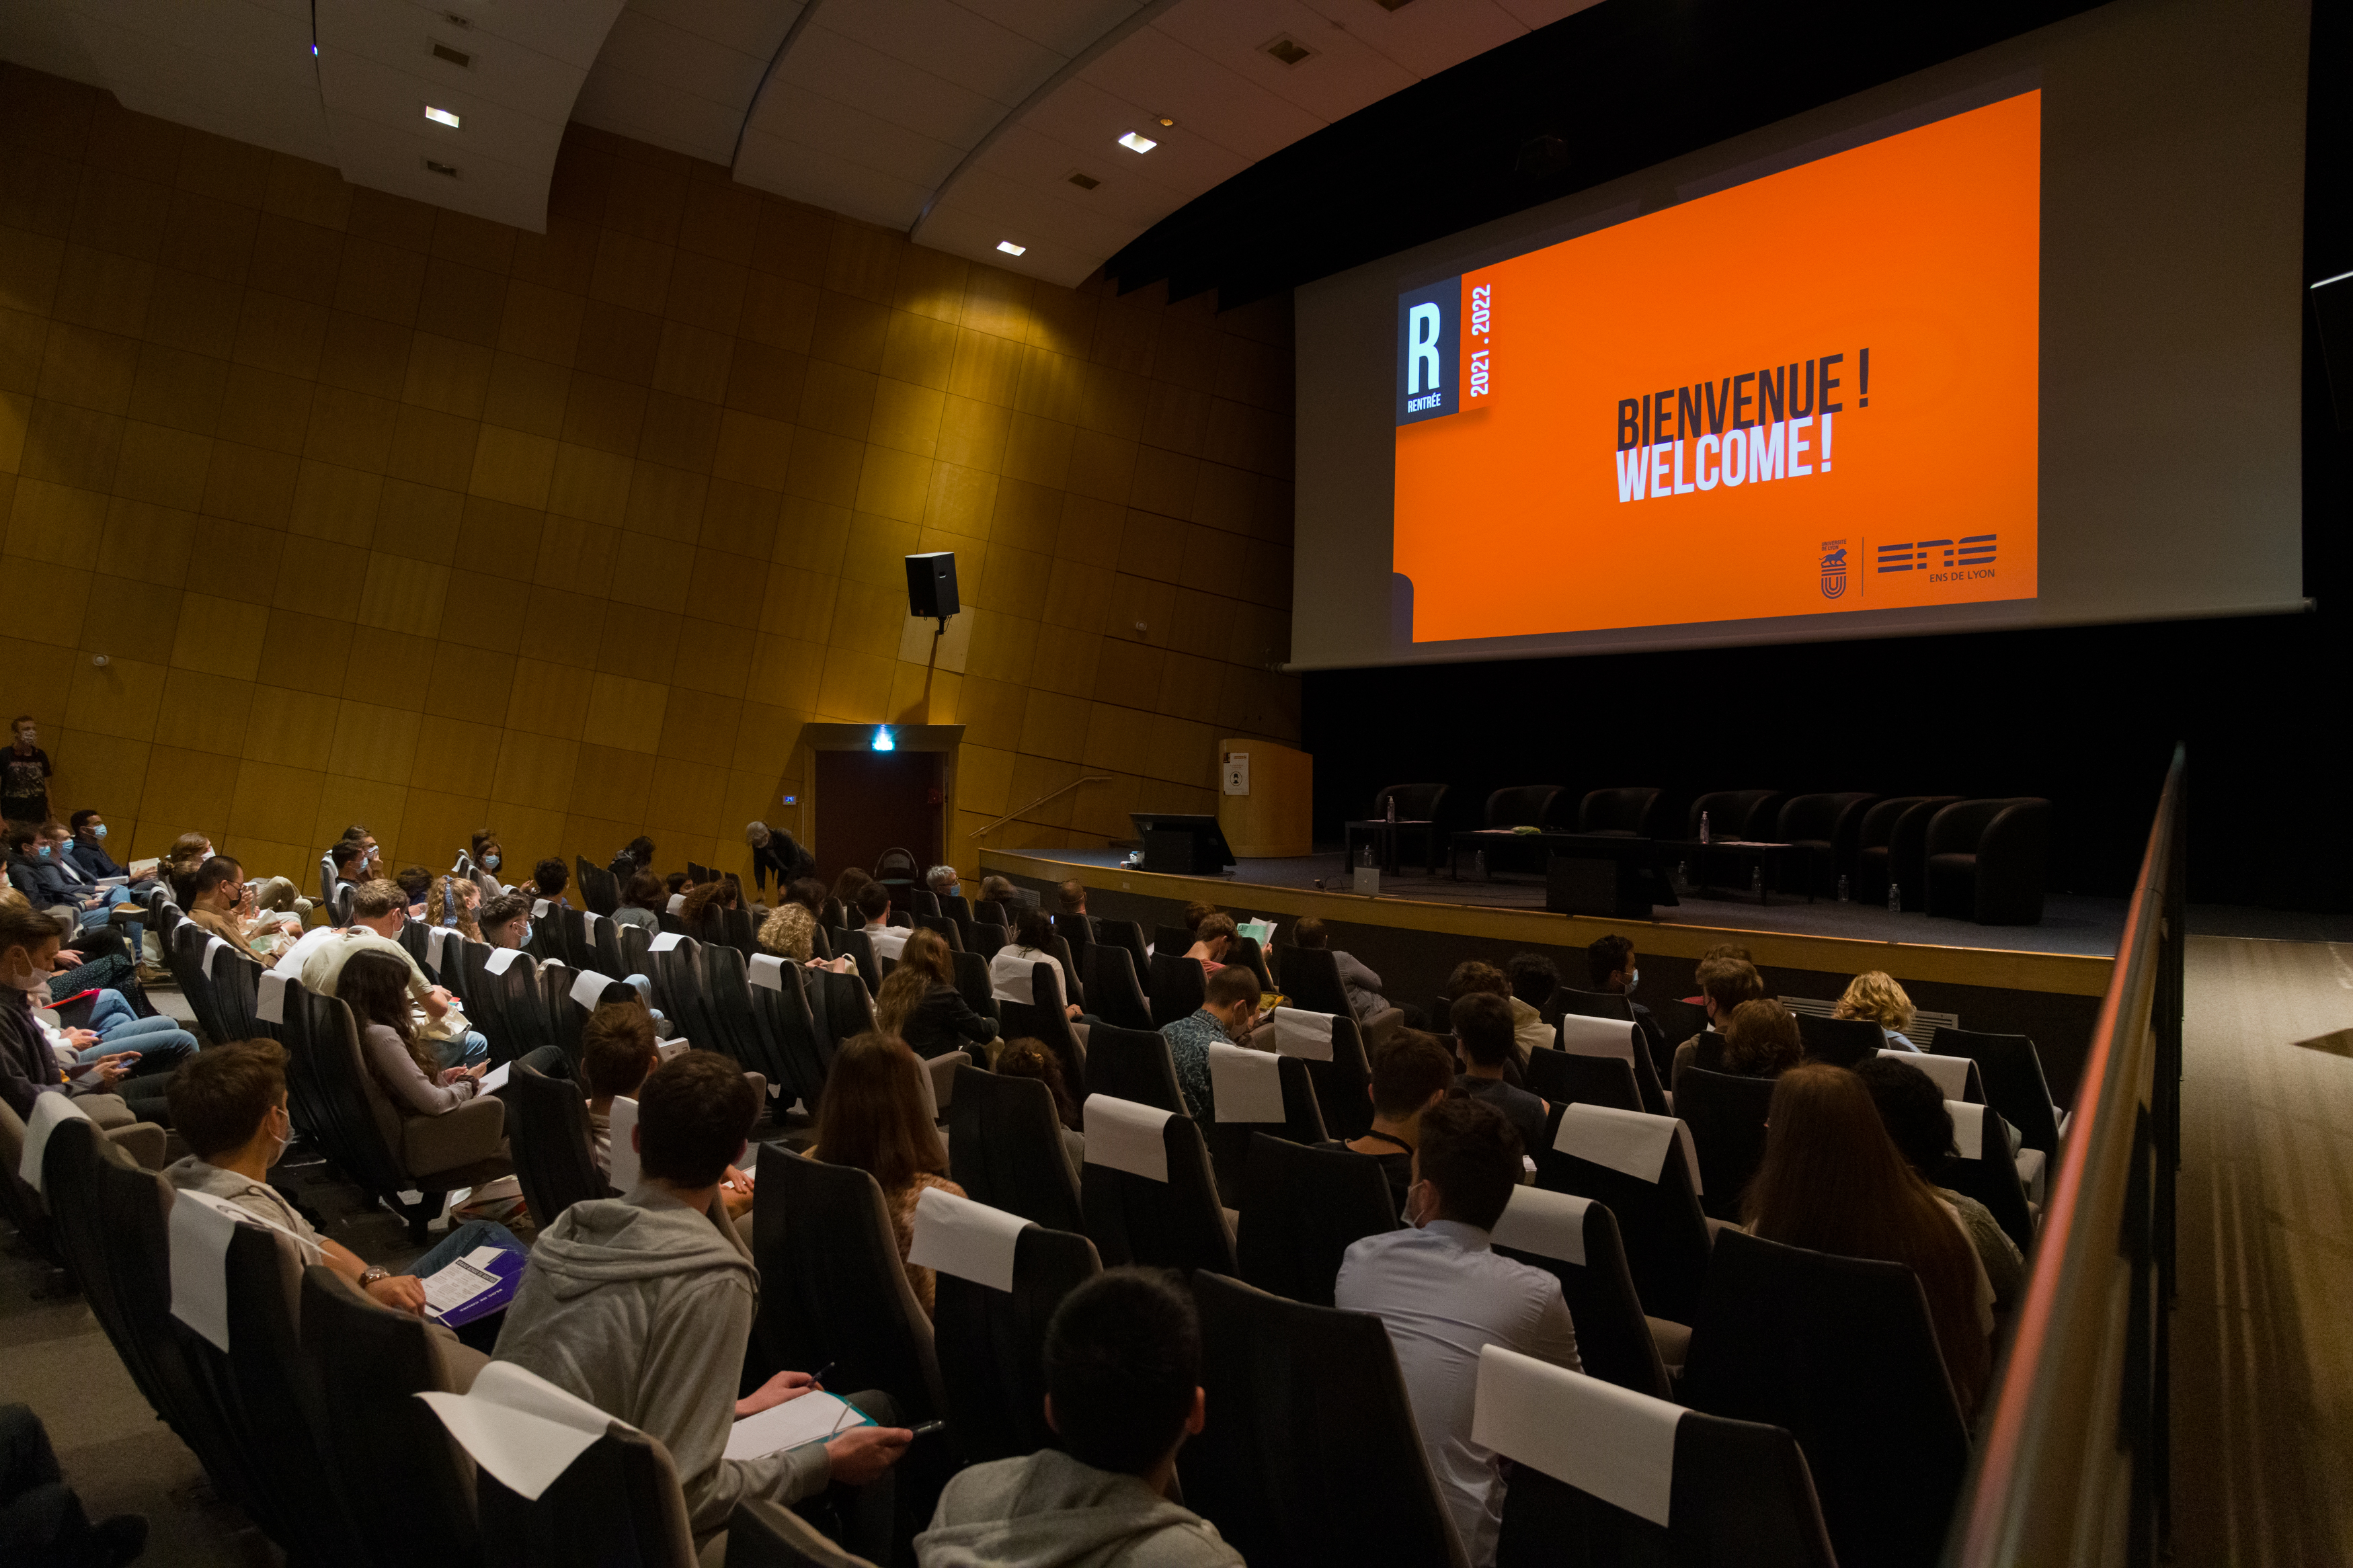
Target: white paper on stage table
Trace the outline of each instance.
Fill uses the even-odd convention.
[[[257,994],[257,1017],[262,1021],[278,1024],[284,1023],[284,997],[290,977],[271,970],[265,970],[259,976]]]
[[[632,1135],[638,1123],[638,1102],[631,1097],[617,1096],[612,1100],[608,1119],[610,1158],[609,1182],[616,1191],[627,1194],[639,1184],[639,1158]]]
[[[1490,1232],[1493,1244],[1583,1267],[1586,1262],[1583,1233],[1589,1199],[1525,1184],[1514,1185],[1504,1211]]]
[[[670,894],[667,907],[667,911],[674,915],[680,913],[683,909],[687,900],[685,894]]]
[[[1168,1181],[1163,1130],[1174,1112],[1097,1093],[1089,1096],[1083,1106],[1082,1118],[1086,1161],[1163,1183]]]
[[[592,1011],[597,1006],[605,990],[614,983],[610,978],[592,970],[582,970],[570,989],[569,999],[585,1009]]]
[[[1671,1141],[1683,1148],[1694,1194],[1701,1193],[1700,1173],[1687,1129],[1676,1119],[1584,1102],[1571,1102],[1565,1110],[1553,1149],[1654,1184],[1660,1179]]]
[[[19,1177],[28,1185],[45,1195],[44,1156],[47,1142],[59,1122],[69,1118],[90,1121],[87,1111],[64,1091],[37,1093],[32,1116],[26,1121],[24,1145],[19,1165]]]
[[[437,925],[427,927],[427,962],[438,972],[444,965],[443,955],[448,939],[454,933],[453,928]]]
[[[654,937],[649,945],[649,952],[659,952],[672,951],[690,939],[681,932],[662,932]]]
[[[775,955],[763,953],[751,956],[748,966],[749,984],[781,993],[786,989],[781,976],[785,960]]]
[[[1273,1012],[1274,1037],[1278,1054],[1321,1061],[1333,1060],[1332,1038],[1335,1016],[1283,1005]]]
[[[1482,1348],[1471,1440],[1663,1527],[1670,1522],[1675,1439],[1683,1407],[1491,1344]]]
[[[934,1188],[926,1188],[918,1199],[908,1261],[1008,1293],[1014,1285],[1016,1251],[1019,1234],[1032,1223],[1021,1216]]]
[[[484,962],[484,970],[493,976],[501,975],[519,959],[526,955],[521,948],[499,948],[492,950]]]
[[[1960,1157],[1966,1160],[1977,1160],[1983,1157],[1985,1106],[1948,1100],[1945,1103],[1953,1127],[1955,1146]]]
[[[1219,1122],[1282,1123],[1285,1119],[1280,1075],[1280,1057],[1272,1053],[1214,1042],[1208,1047],[1215,1120]]]
[[[723,1457],[729,1459],[746,1460],[829,1438],[839,1431],[871,1422],[840,1398],[818,1389],[734,1422]]]
[[[1924,1072],[1937,1083],[1940,1091],[1949,1101],[1965,1099],[1972,1058],[1965,1057],[1942,1056],[1883,1047],[1878,1053],[1881,1058],[1901,1061]]]
[[[589,1446],[617,1426],[627,1432],[634,1429],[516,1364],[494,1361],[481,1370],[468,1394],[425,1391],[417,1395],[430,1406],[453,1438],[484,1468],[525,1500],[536,1500]]]
[[[1589,1057],[1615,1058],[1631,1062],[1640,1027],[1631,1022],[1565,1014],[1558,1018],[1561,1048],[1570,1054]]]

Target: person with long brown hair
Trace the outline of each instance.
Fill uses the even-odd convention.
[[[1993,1291],[1961,1219],[1917,1174],[1889,1137],[1866,1083],[1848,1069],[1823,1063],[1802,1063],[1781,1074],[1770,1103],[1767,1155],[1743,1197],[1744,1228],[1766,1239],[1841,1256],[1901,1263],[1911,1269],[1923,1286],[1935,1331],[1965,1418],[1972,1414],[1989,1375]]]
[[[1044,1082],[1051,1095],[1064,1151],[1075,1179],[1081,1174],[1085,1147],[1080,1109],[1067,1088],[1059,1058],[1039,1039],[1022,1037],[1004,1042],[994,1056],[993,1069],[1001,1078],[1031,1078]]]
[[[1795,1016],[1778,1000],[1761,998],[1737,1004],[1725,1019],[1721,1071],[1731,1076],[1776,1077],[1804,1059],[1802,1043]]]
[[[403,1115],[440,1115],[477,1097],[488,1061],[470,1067],[443,1067],[432,1044],[420,1037],[412,1020],[408,993],[409,973],[401,963],[378,952],[363,952],[353,954],[341,969],[334,993],[351,1010],[361,1035],[363,1053],[377,1080]]]
[[[902,1264],[911,1247],[915,1206],[924,1188],[935,1188],[964,1197],[964,1189],[947,1178],[947,1150],[934,1123],[920,1077],[924,1070],[904,1042],[876,1032],[855,1037],[841,1047],[828,1073],[818,1111],[816,1142],[807,1157],[830,1164],[860,1168],[875,1178],[892,1216]],[[908,1281],[928,1316],[933,1311],[936,1283],[931,1268],[906,1265]]]
[[[695,886],[687,895],[680,912],[680,921],[691,931],[699,931],[708,911],[714,908],[724,910],[737,909],[741,903],[737,883],[723,876]]]
[[[909,933],[890,975],[885,978],[874,1005],[877,1032],[902,1038],[919,1058],[928,1060],[970,1046],[985,1045],[997,1037],[998,1023],[974,1011],[955,985],[952,954],[943,936],[922,927]]]

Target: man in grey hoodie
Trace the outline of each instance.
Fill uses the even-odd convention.
[[[758,1272],[733,1228],[712,1218],[719,1181],[741,1154],[759,1109],[757,1093],[736,1063],[716,1053],[694,1049],[664,1063],[640,1086],[635,1141],[642,1175],[638,1187],[621,1198],[576,1202],[540,1235],[492,1358],[518,1364],[663,1442],[673,1458],[698,1543],[724,1528],[737,1500],[761,1499],[789,1504],[820,1492],[830,1481],[860,1487],[879,1478],[903,1451],[913,1434],[906,1430],[862,1425],[829,1440],[745,1460],[723,1458],[733,1421],[807,1393],[813,1382],[805,1373],[783,1372],[743,1401],[733,1397],[757,1304]]]
[[[966,1468],[946,1486],[929,1529],[913,1542],[919,1568],[1241,1568],[1243,1560],[1208,1523],[1166,1498],[1180,1446],[1205,1426],[1198,1318],[1188,1292],[1164,1271],[1117,1268],[1074,1289],[1051,1319],[1045,1345],[1046,1418],[1067,1447]]]

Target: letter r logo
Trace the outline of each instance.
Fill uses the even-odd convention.
[[[1440,280],[1401,294],[1398,300],[1395,375],[1397,424],[1402,425],[1456,413],[1459,396],[1451,372],[1459,358],[1461,318],[1461,283],[1459,277]]]
[[[1409,378],[1409,395],[1441,388],[1440,341],[1442,330],[1442,313],[1438,304],[1426,302],[1412,306],[1409,315],[1410,324]]]

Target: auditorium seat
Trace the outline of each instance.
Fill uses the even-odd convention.
[[[948,1114],[950,1175],[974,1201],[1018,1215],[1051,1231],[1080,1232],[1083,1226],[1077,1180],[1071,1168],[1052,1094],[1041,1079],[997,1075],[967,1064],[958,1067]]]
[[[1619,1225],[1630,1273],[1647,1314],[1680,1323],[1693,1322],[1708,1267],[1712,1232],[1701,1206],[1684,1133],[1672,1119],[1591,1106],[1574,1106],[1556,1122],[1552,1146],[1535,1153],[1537,1186],[1597,1201],[1609,1207]],[[1626,1152],[1630,1133],[1657,1152],[1656,1163],[1630,1160]]]
[[[768,959],[754,967],[751,1003],[756,1023],[768,1041],[780,1075],[770,1079],[779,1091],[770,1104],[776,1112],[789,1109],[797,1098],[812,1113],[818,1103],[831,1058],[830,1037],[822,1035],[807,993],[809,972],[796,963]]]
[[[1931,1173],[1935,1183],[1982,1203],[2006,1235],[2025,1253],[2031,1253],[2037,1229],[2018,1162],[2011,1157],[2005,1121],[1986,1105],[1947,1100],[1947,1109],[1954,1128],[1954,1151],[1940,1172]]]
[[[1796,1013],[1796,1018],[1806,1059],[1851,1068],[1885,1049],[1885,1033],[1879,1025],[1867,1019],[1838,1019],[1808,1013]]]
[[[1216,1114],[1205,1138],[1223,1204],[1239,1211],[1247,1206],[1250,1190],[1249,1155],[1255,1138],[1262,1134],[1302,1146],[1325,1142],[1327,1134],[1305,1061],[1264,1048],[1233,1047],[1230,1057],[1213,1047],[1209,1063]],[[1251,1121],[1235,1110],[1231,1096],[1217,1092],[1220,1073],[1239,1065],[1261,1069],[1271,1065],[1281,1097],[1281,1118],[1269,1121]]]
[[[592,1133],[581,1085],[566,1074],[543,1073],[532,1059],[516,1062],[500,1096],[507,1104],[506,1121],[511,1156],[534,1227],[543,1232],[573,1203],[612,1195],[609,1182],[594,1162]],[[553,1069],[561,1065],[542,1055],[538,1060]]]
[[[858,975],[829,973],[822,970],[804,972],[817,984],[817,998],[823,1000],[826,1037],[838,1044],[874,1029],[871,994]]]
[[[1334,1014],[1300,1006],[1283,1006],[1270,1014],[1257,1038],[1283,1054],[1299,1056],[1304,1062],[1329,1138],[1346,1142],[1363,1135],[1372,1118],[1368,1054],[1357,1020],[1345,1007]]]
[[[1031,963],[1030,992],[1033,1001],[1028,1004],[1000,1000],[998,1005],[1002,1022],[1001,1036],[1006,1038],[1036,1038],[1051,1052],[1061,1070],[1066,1088],[1075,1100],[1082,1100],[1089,1089],[1087,1057],[1078,1044],[1059,988],[1061,973],[1053,963],[1040,961]]]
[[[952,953],[964,952],[962,930],[955,921],[945,916],[935,916],[918,913],[914,917],[914,923],[919,928],[931,931],[941,936]]]
[[[1883,798],[1868,809],[1861,825],[1851,890],[1856,902],[1884,906],[1892,879],[1898,887],[1904,910],[1917,910],[1926,907],[1925,847],[1928,824],[1939,809],[1960,797],[1945,795]]]
[[[1565,1013],[1556,1021],[1556,1038],[1561,1049],[1570,1054],[1609,1058],[1625,1061],[1632,1073],[1643,1110],[1654,1115],[1665,1116],[1669,1108],[1646,1037],[1640,1026],[1630,1021],[1593,1017],[1577,1013]]]
[[[486,1466],[476,1470],[482,1568],[536,1568],[561,1563],[626,1563],[632,1568],[697,1568],[698,1560],[686,1504],[673,1458],[660,1441],[616,1420],[533,1500],[509,1489]]]
[[[1806,880],[1788,884],[1786,890],[1833,895],[1839,876],[1852,877],[1864,817],[1878,796],[1862,792],[1792,795],[1781,807],[1772,837],[1807,851]]]
[[[1329,949],[1288,947],[1279,949],[1278,959],[1282,979],[1282,989],[1292,1005],[1310,1012],[1354,1016],[1334,957]]]
[[[1937,1561],[1968,1456],[1968,1435],[1944,1365],[1918,1279],[1900,1264],[1834,1257],[1729,1230],[1716,1239],[1680,1387],[1685,1405],[1704,1414],[1784,1427],[1799,1441],[1816,1483],[1830,1536],[1841,1563],[1925,1563]]]
[[[1150,986],[1153,1026],[1156,1028],[1190,1016],[1204,1007],[1207,979],[1199,962],[1158,950],[1151,958]]]
[[[1161,924],[1155,926],[1152,934],[1153,956],[1182,956],[1188,952],[1195,940],[1194,933],[1181,926]]]
[[[1530,1050],[1525,1088],[1556,1106],[1578,1102],[1599,1104],[1632,1111],[1643,1110],[1631,1063],[1613,1058],[1577,1055],[1548,1047]]]
[[[1935,1033],[1933,1055],[1967,1056],[1978,1064],[1988,1103],[2021,1134],[2022,1146],[2055,1159],[2065,1121],[2053,1102],[2035,1045],[2028,1036],[1943,1028]]]
[[[1369,820],[1387,820],[1393,803],[1396,819],[1401,825],[1419,825],[1401,827],[1401,837],[1418,837],[1421,844],[1426,872],[1434,875],[1436,850],[1442,843],[1445,831],[1440,811],[1450,786],[1444,784],[1422,783],[1384,786],[1374,794]]]
[[[1767,1114],[1776,1084],[1774,1079],[1730,1075],[1691,1067],[1677,1080],[1674,1111],[1691,1131],[1703,1175],[1703,1210],[1713,1218],[1738,1224],[1742,1194],[1763,1161],[1766,1147]]]
[[[1482,826],[1488,828],[1505,828],[1523,826],[1544,826],[1556,799],[1565,792],[1560,785],[1543,784],[1505,787],[1491,793],[1484,805]]]
[[[836,952],[852,959],[858,973],[870,994],[879,993],[883,978],[871,936],[862,929],[845,928],[832,935]]]
[[[1086,1152],[1080,1183],[1084,1230],[1107,1268],[1128,1265],[1231,1273],[1235,1267],[1232,1237],[1220,1205],[1199,1131],[1187,1116],[1093,1092],[1083,1104]]]
[[[1990,925],[2032,925],[2041,921],[2046,879],[2051,807],[2047,799],[2021,798],[1957,802],[1937,812],[1928,825],[1925,842],[1926,912]]]
[[[1661,1400],[1671,1397],[1670,1373],[1629,1270],[1618,1226],[1609,1208],[1599,1202],[1532,1185],[1515,1186],[1503,1215],[1490,1235],[1496,1252],[1548,1271],[1558,1279],[1576,1333],[1580,1361],[1588,1374]],[[1675,1325],[1663,1326],[1670,1339],[1683,1340]]]
[[[1032,1223],[1020,1229],[1013,1241],[1010,1289],[961,1275],[944,1262],[937,1267],[934,1338],[946,1415],[962,1456],[968,1464],[1029,1455],[1059,1441],[1044,1417],[1045,1377],[1043,1353],[1049,1322],[1062,1299],[1102,1269],[1095,1248],[1083,1235],[1050,1229]],[[919,1248],[927,1218],[919,1209],[915,1223]]]
[[[872,1560],[845,1550],[788,1508],[761,1500],[739,1502],[729,1520],[723,1568],[880,1568]]]
[[[1513,1462],[1497,1543],[1496,1568],[1616,1568],[1629,1563],[1740,1564],[1742,1568],[1838,1568],[1804,1454],[1789,1433],[1776,1426],[1707,1415],[1491,1345],[1482,1349],[1472,1436]],[[1560,1441],[1564,1434],[1610,1432],[1615,1443]]]
[[[995,996],[989,957],[975,951],[957,949],[950,952],[956,989],[968,1006],[985,1017],[1000,1018],[1000,1010]]]
[[[752,1005],[747,961],[733,945],[705,944],[699,952],[697,969],[707,1035],[698,1035],[681,1026],[681,1031],[698,1047],[720,1051],[768,1083],[783,1083],[789,1072]]]
[[[1096,939],[1098,942],[1121,946],[1128,952],[1139,985],[1149,970],[1149,956],[1141,925],[1137,921],[1099,918],[1096,922]]]
[[[11,1105],[0,1100],[0,1209],[26,1244],[53,1267],[64,1267],[42,1195],[20,1176],[26,1128]]]
[[[1096,1092],[1181,1114],[1185,1110],[1166,1037],[1155,1030],[1124,1028],[1100,1023],[1090,1029],[1086,1053],[1087,1072],[1082,1083],[1065,1083],[1079,1101]]]
[[[1238,935],[1229,941],[1228,950],[1222,962],[1227,965],[1247,967],[1258,976],[1262,993],[1271,994],[1277,990],[1265,956],[1259,942],[1252,937]]]
[[[1106,942],[1089,944],[1084,950],[1082,975],[1095,1016],[1125,1028],[1146,1029],[1152,1026],[1151,1007],[1139,982],[1132,956],[1123,944]]]
[[[1398,1228],[1398,1218],[1390,1187],[1377,1163],[1350,1152],[1313,1148],[1260,1132],[1251,1133],[1246,1160],[1250,1199],[1241,1209],[1237,1246],[1240,1277],[1255,1287],[1293,1300],[1325,1307],[1332,1306],[1338,1269],[1347,1248],[1361,1237]]]
[[[1609,837],[1656,837],[1656,816],[1662,790],[1647,787],[1624,787],[1588,791],[1578,804],[1576,831],[1581,834]]]
[[[1200,1315],[1207,1427],[1182,1452],[1185,1499],[1245,1561],[1256,1563],[1412,1563],[1426,1568],[1467,1568],[1467,1561],[1426,1458],[1386,1328],[1378,1317],[1284,1300],[1218,1272],[1203,1271],[1192,1282]]]
[[[221,941],[190,920],[174,925],[170,944],[165,949],[168,966],[177,987],[187,1003],[206,1041],[223,1044],[234,1038],[217,1007],[205,962],[212,943]]]
[[[1630,1022],[1634,1019],[1631,1000],[1620,993],[1598,992],[1577,989],[1564,984],[1555,988],[1539,1008],[1540,1015],[1548,1022],[1555,1022],[1564,1014]]]

